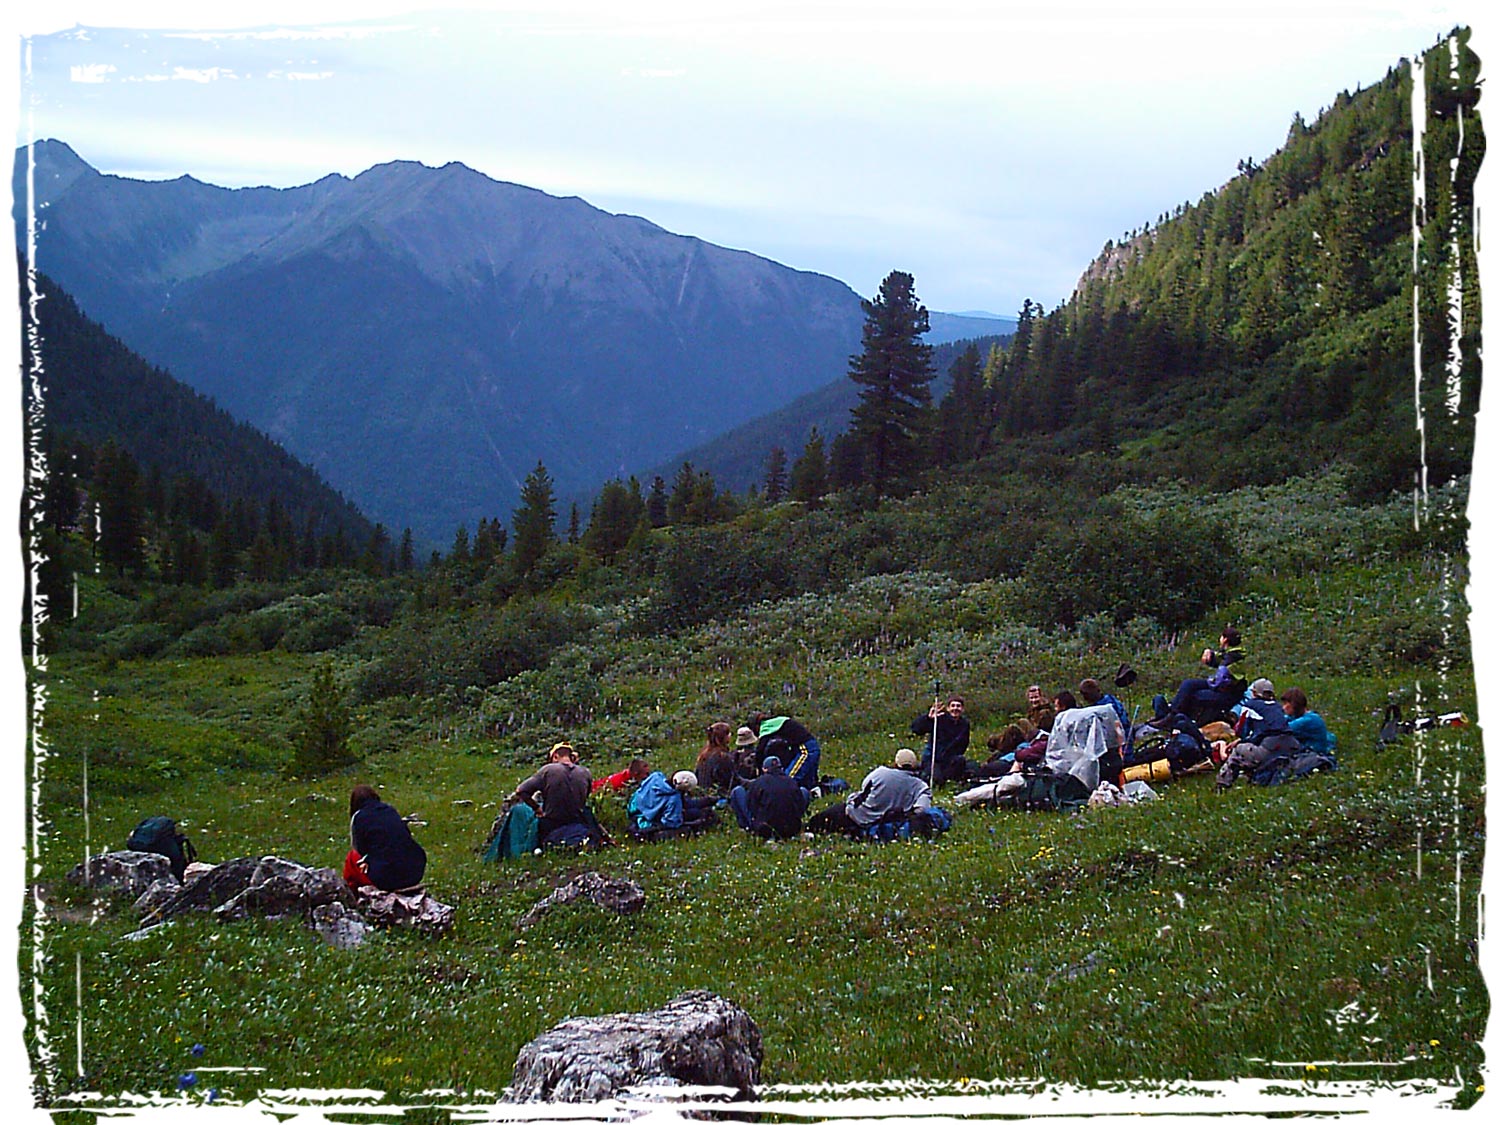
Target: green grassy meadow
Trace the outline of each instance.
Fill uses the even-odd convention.
[[[572,728],[512,715],[500,736],[495,717],[518,690],[512,681],[445,711],[390,699],[351,707],[363,763],[310,781],[286,777],[287,738],[320,655],[297,653],[127,659],[99,651],[59,651],[47,661],[36,878],[22,927],[23,980],[39,938],[47,1052],[35,1074],[42,1103],[64,1109],[86,1092],[242,1102],[270,1089],[364,1088],[409,1105],[437,1095],[483,1100],[504,1090],[520,1046],[567,1016],[652,1008],[688,988],[709,988],[746,1008],[764,1033],[766,1085],[923,1079],[957,1092],[980,1078],[1032,1079],[1046,1088],[1168,1081],[1277,1080],[1308,1091],[1327,1081],[1462,1083],[1455,1105],[1479,1096],[1488,995],[1478,969],[1478,895],[1484,857],[1483,752],[1477,725],[1420,732],[1377,752],[1377,713],[1392,690],[1429,710],[1478,713],[1462,605],[1463,557],[1411,546],[1371,551],[1332,518],[1315,574],[1287,554],[1241,543],[1253,565],[1235,600],[1179,638],[1138,619],[1048,630],[1017,623],[1011,583],[909,573],[866,578],[841,591],[774,602],[669,635],[637,636],[602,623],[585,666],[604,704]],[[824,741],[823,771],[854,782],[894,752],[937,681],[967,697],[977,747],[1021,710],[1027,682],[1067,687],[1131,661],[1141,674],[1130,704],[1175,685],[1223,619],[1243,621],[1259,672],[1304,689],[1338,736],[1341,769],[1291,784],[1215,793],[1211,774],[1166,783],[1149,805],[1066,814],[963,810],[938,841],[877,845],[823,838],[764,844],[725,824],[700,838],[643,846],[624,839],[624,800],[603,798],[598,815],[623,843],[594,855],[546,855],[495,867],[476,856],[502,797],[535,766],[554,735],[567,733],[597,776],[642,751],[667,770],[692,764],[706,724],[768,703],[806,720]],[[138,942],[128,900],[92,896],[63,878],[85,853],[119,848],[136,820],[160,812],[178,818],[207,862],[265,853],[337,868],[347,846],[347,792],[356,781],[372,781],[402,812],[420,815],[430,891],[459,910],[455,931],[440,940],[392,931],[341,953],[295,921],[182,918]],[[649,895],[644,912],[620,919],[586,906],[554,910],[523,935],[515,922],[558,883],[587,867],[637,880]],[[353,683],[367,657],[356,644],[332,653],[340,683]],[[1353,521],[1367,531],[1394,516],[1382,508]]]

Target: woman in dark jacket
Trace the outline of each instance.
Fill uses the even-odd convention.
[[[350,830],[352,846],[344,866],[344,879],[352,887],[370,885],[389,891],[409,889],[420,884],[425,873],[426,853],[412,836],[406,823],[392,806],[380,800],[377,790],[368,785],[357,785],[350,793]]]

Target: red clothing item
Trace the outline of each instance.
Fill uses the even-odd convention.
[[[622,791],[630,782],[629,768],[595,780],[591,783],[591,792],[597,792],[607,785],[614,791]]]
[[[366,873],[362,865],[362,857],[355,849],[351,848],[346,856],[343,869],[343,877],[346,884],[352,888],[374,885]]]

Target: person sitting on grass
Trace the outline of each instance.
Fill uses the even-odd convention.
[[[1318,713],[1309,709],[1307,696],[1304,690],[1293,686],[1280,695],[1280,704],[1288,719],[1288,727],[1304,749],[1332,758],[1336,756],[1337,739]]]
[[[351,789],[349,803],[351,848],[346,857],[343,872],[344,881],[351,887],[369,886],[388,891],[402,891],[419,887],[424,876],[427,857],[423,848],[413,837],[406,822],[390,804],[381,801],[376,790],[368,784],[360,784]]]
[[[792,839],[800,833],[802,816],[807,806],[807,794],[785,773],[779,758],[769,754],[763,762],[761,775],[747,786],[736,787],[730,795],[730,806],[741,829],[763,838]]]
[[[689,832],[698,832],[718,824],[718,817],[714,810],[716,798],[710,795],[700,795],[696,793],[700,783],[696,774],[689,770],[679,770],[672,776],[672,785],[679,795],[682,803],[682,827]]]
[[[1129,734],[1131,729],[1127,710],[1122,702],[1111,694],[1105,693],[1098,681],[1092,678],[1086,678],[1080,682],[1078,693],[1084,707],[1107,705],[1111,707],[1118,719],[1122,736],[1121,744],[1110,749],[1099,760],[1100,777],[1117,784],[1119,774],[1124,766],[1124,752],[1130,742]]]
[[[1023,719],[1007,726],[1001,733],[991,735],[986,741],[987,748],[991,751],[990,757],[976,768],[976,775],[981,778],[996,778],[1017,769],[1016,750],[1036,732],[1028,720]]]
[[[963,699],[958,696],[950,696],[945,705],[935,701],[927,712],[916,717],[911,724],[911,733],[927,738],[920,765],[920,774],[938,785],[954,780],[963,780],[969,775],[969,764],[965,755],[971,736],[970,722],[964,713],[965,707]]]
[[[1041,729],[1047,729],[1048,725],[1042,721],[1042,714],[1046,712],[1049,723],[1053,709],[1050,701],[1039,684],[1032,684],[1026,688],[1026,718],[1037,727]]]
[[[765,757],[772,752],[768,746],[772,739],[783,739],[788,749],[779,754],[788,775],[802,788],[811,791],[818,787],[821,750],[819,741],[804,724],[788,716],[773,716],[761,711],[752,716],[750,725],[757,733],[757,772]]]
[[[1243,702],[1235,727],[1238,742],[1231,746],[1217,777],[1217,787],[1222,790],[1231,787],[1241,773],[1254,773],[1278,758],[1288,758],[1302,749],[1301,743],[1291,731],[1286,713],[1277,701],[1271,680],[1260,678],[1250,685],[1250,697]]]
[[[520,784],[506,799],[507,805],[525,801],[537,814],[538,840],[545,846],[549,836],[556,830],[572,824],[581,824],[593,831],[586,811],[588,798],[592,789],[590,772],[578,763],[574,749],[569,743],[559,742],[552,747],[547,764]]]
[[[1246,656],[1239,631],[1234,626],[1225,626],[1219,639],[1219,649],[1205,648],[1199,661],[1214,670],[1208,678],[1184,678],[1170,703],[1160,694],[1153,699],[1154,718],[1150,721],[1153,726],[1165,728],[1174,715],[1187,715],[1198,724],[1220,718],[1242,699],[1246,691]]]
[[[720,721],[710,724],[707,729],[707,742],[699,754],[693,770],[702,786],[717,797],[726,797],[734,785],[735,765],[730,743],[732,729],[728,723]]]
[[[761,757],[757,751],[758,739],[754,731],[748,726],[741,726],[736,733],[733,753],[735,785],[747,785],[759,777]]]
[[[879,766],[866,775],[858,791],[849,796],[843,806],[835,805],[819,814],[821,830],[844,832],[851,835],[860,835],[871,826],[882,822],[908,819],[917,813],[923,813],[932,808],[932,794],[928,785],[919,774],[920,762],[915,752],[908,748],[898,749],[892,766]]]

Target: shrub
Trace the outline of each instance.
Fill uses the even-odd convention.
[[[294,754],[288,770],[293,776],[304,777],[321,776],[354,760],[348,751],[352,722],[348,708],[335,681],[332,665],[324,662],[315,671],[303,706],[298,710],[293,738]]]

